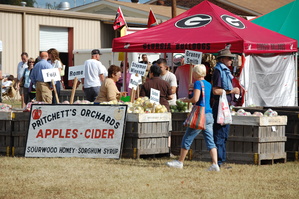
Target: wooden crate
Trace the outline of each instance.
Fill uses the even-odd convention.
[[[287,116],[266,117],[252,116],[232,116],[232,121],[234,125],[245,125],[260,126],[264,126],[281,125],[286,125],[287,123]]]
[[[270,108],[273,110],[277,111],[278,114],[287,116],[287,123],[285,131],[285,134],[287,138],[287,140],[285,144],[285,150],[287,154],[287,159],[291,161],[298,160],[298,155],[295,155],[299,153],[299,107],[295,105],[295,107],[264,107],[260,108],[256,107],[241,107],[237,108],[237,110],[241,108],[252,113],[255,111],[265,112],[268,108]]]
[[[171,118],[172,116],[172,131],[175,132],[185,132],[187,127],[183,126],[183,122],[186,120],[187,116],[188,113],[172,113]]]
[[[231,125],[230,130],[230,134],[228,138],[227,145],[227,162],[244,163],[255,164],[260,165],[264,163],[285,162],[286,160],[285,144],[286,140],[285,131],[285,126],[278,125],[274,126],[259,126]]]
[[[19,112],[13,112],[12,125],[12,130],[11,134],[12,138],[12,156],[24,156],[25,154],[25,150],[27,139],[28,130],[29,124],[30,112],[23,112],[17,111]]]
[[[141,154],[142,155],[169,154],[168,140],[170,135],[169,130],[170,123],[171,117],[170,113],[154,114],[156,113],[146,114],[133,114],[129,113],[127,116],[127,120],[125,130],[125,135],[123,144],[122,157],[127,158],[140,158]]]
[[[66,101],[70,101],[71,94],[72,90],[70,89],[64,89],[66,90],[61,90],[60,93],[59,97],[59,101],[62,102],[68,100]],[[83,90],[76,90],[74,98],[74,101],[79,100],[83,100],[85,99],[85,95]]]
[[[0,112],[0,155],[10,155],[11,151],[12,143],[11,135],[11,131],[12,125],[11,126],[12,120],[12,113],[10,112]]]
[[[286,115],[288,118],[288,123],[286,127],[286,134],[287,140],[285,145],[285,149],[287,154],[287,159],[291,161],[298,160],[298,156],[295,154],[298,154],[299,150],[299,113],[298,108],[297,106],[297,111],[293,111],[288,109],[286,110],[277,110],[278,114],[281,115]]]
[[[245,163],[261,165],[262,164],[271,164],[277,162],[286,162],[285,142],[286,142],[285,130],[287,123],[287,116],[268,117],[248,116],[233,116],[233,123],[230,128],[230,132],[227,143],[227,161],[231,162],[240,163]]]
[[[286,140],[285,132],[286,116],[279,116],[275,118],[267,117],[262,118],[253,116],[233,116],[233,123],[230,127],[229,135],[226,146],[227,156],[227,162],[253,164],[261,165],[262,164],[271,164],[275,162],[285,162],[286,160],[285,144]],[[202,134],[199,134],[195,139],[191,147],[192,151],[192,159],[204,161],[211,161],[210,156],[205,144]]]
[[[205,141],[203,136],[201,132],[194,140],[192,144],[190,149],[191,149],[189,153],[189,157],[187,158],[191,159],[205,161],[211,161],[211,158],[208,150],[207,150]]]
[[[171,153],[174,155],[178,155],[180,154],[181,142],[187,127],[183,126],[183,123],[187,117],[187,114],[189,113],[172,113],[172,122],[171,141]]]

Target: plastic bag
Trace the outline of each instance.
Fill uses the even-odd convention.
[[[60,71],[60,76],[64,76],[65,74],[65,65],[63,65]]]
[[[228,103],[225,90],[223,90],[223,92],[219,99],[218,112],[217,119],[217,123],[221,125],[231,124],[232,122],[232,117]]]

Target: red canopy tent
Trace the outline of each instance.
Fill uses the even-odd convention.
[[[231,44],[230,51],[237,53],[272,53],[297,52],[297,41],[270,30],[264,28],[235,15],[207,1],[203,2],[176,17],[165,22],[157,26],[122,37],[114,39],[112,47],[114,52],[183,52],[187,49],[191,50],[200,51],[206,53],[214,53],[224,48],[227,44]]]
[[[244,68],[241,73],[240,82],[246,91],[245,100],[245,106],[251,105],[264,106],[292,106],[297,105],[297,80],[296,75],[297,65],[295,52],[297,52],[297,42],[298,41],[262,27],[235,15],[207,1],[203,2],[176,17],[165,22],[157,26],[144,30],[136,32],[126,36],[114,39],[112,47],[113,52],[140,52],[183,53],[186,49],[208,53],[215,53],[224,48],[230,43],[230,50],[234,53],[242,53],[246,56],[244,64]]]

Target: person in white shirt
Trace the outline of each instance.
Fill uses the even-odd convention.
[[[14,77],[13,75],[9,75],[6,80],[5,78],[2,83],[2,94],[5,93],[7,93],[9,88],[10,87],[11,87],[13,83]]]
[[[175,72],[175,75],[177,79],[178,83],[178,98],[184,98],[188,97],[189,93],[190,75],[190,64],[186,64],[178,67]],[[193,79],[192,82],[194,82]]]
[[[19,62],[19,63],[17,67],[17,82],[16,87],[19,92],[19,93],[21,97],[21,105],[23,109],[26,105],[24,101],[24,91],[23,86],[25,85],[20,85],[20,81],[24,74],[25,67],[26,68],[28,68],[27,62],[28,60],[28,54],[25,52],[24,51],[21,55],[21,60],[23,61]]]
[[[61,74],[62,66],[63,65],[59,57],[59,51],[54,48],[52,48],[47,51],[49,55],[49,59],[48,61],[53,67],[54,68],[58,68],[59,72],[59,74]],[[62,82],[63,84],[63,80],[59,81],[56,81],[55,84],[58,97],[60,96],[61,84]],[[54,93],[54,91],[52,91],[52,96],[53,96],[52,100],[52,104],[57,104],[56,99]]]
[[[91,53],[92,57],[91,59],[85,61],[84,65],[85,69],[85,77],[83,81],[84,92],[87,100],[91,102],[94,102],[100,90],[100,87],[105,78],[108,74],[108,72],[106,68],[100,61],[100,57],[101,53],[98,49],[94,49]]]
[[[0,90],[1,92],[0,93],[2,93],[2,82],[3,76],[2,77],[2,72],[1,68],[2,70],[2,66],[0,63]],[[0,95],[0,104],[2,101],[2,95]]]
[[[176,105],[177,95],[176,97],[177,81],[176,77],[172,72],[168,71],[168,68],[166,59],[162,58],[161,58],[157,60],[156,64],[160,67],[162,72],[161,73],[160,78],[164,80],[170,84],[172,93],[171,98],[169,101],[168,99],[169,105]]]

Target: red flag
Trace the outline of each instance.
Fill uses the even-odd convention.
[[[115,30],[119,28],[124,26],[125,25],[126,25],[125,19],[122,12],[120,6],[117,11],[113,27],[114,29]]]
[[[152,24],[156,23],[157,21],[154,14],[150,8],[150,10],[148,20],[148,22],[147,27],[150,28]]]

